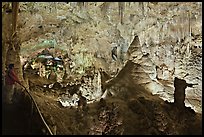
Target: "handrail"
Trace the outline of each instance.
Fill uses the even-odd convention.
[[[25,90],[28,94],[32,101],[32,103],[33,101],[35,106],[37,109],[38,114],[39,112],[40,117],[42,120],[44,124],[49,132],[50,135],[54,135],[53,134],[50,128],[44,119],[42,115],[36,102],[28,90],[24,87]]]

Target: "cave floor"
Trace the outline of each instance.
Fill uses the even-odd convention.
[[[23,98],[22,93],[24,92],[15,91],[15,92],[12,105],[5,102],[5,93],[4,95],[5,90],[3,86],[2,87],[2,135],[32,135],[36,134],[38,135],[42,135],[43,133],[37,126],[36,124],[31,121],[33,117],[32,118],[31,112],[31,108]]]
[[[105,104],[98,102],[93,103],[88,105],[87,109],[85,111],[74,107],[63,107],[56,98],[58,98],[58,94],[54,92],[41,92],[40,86],[33,91],[31,93],[36,101],[41,112],[52,131],[56,130],[55,134],[60,135],[102,135],[115,134],[119,135],[123,134],[130,135],[140,135],[169,134],[203,134],[201,129],[202,125],[201,119],[201,115],[192,113],[192,111],[187,108],[184,113],[182,113],[178,118],[175,114],[177,113],[172,104],[165,102],[161,102],[157,97],[151,96],[143,98],[137,96],[132,96],[130,100],[123,100],[119,98],[115,97],[109,97],[105,99]],[[2,129],[3,135],[21,135],[42,134],[38,131],[30,131],[29,114],[28,116],[29,111],[21,104],[17,103],[13,105],[9,105],[3,104],[2,119],[3,117],[2,126],[3,125]],[[189,127],[191,128],[190,132],[184,129]],[[114,125],[114,128],[109,128]]]
[[[7,104],[2,104],[2,135],[28,135],[30,131],[29,130],[29,126],[28,115],[26,115],[26,112],[20,107],[14,104],[13,105]]]
[[[49,93],[36,91],[31,93],[36,100],[43,115],[53,131],[56,126],[56,134],[63,135],[83,135],[92,134],[96,135],[111,134],[141,135],[168,134],[201,134],[201,127],[202,127],[200,114],[195,114],[190,108],[186,108],[184,112],[180,113],[174,108],[173,104],[162,101],[156,97],[152,96],[141,98],[136,95],[131,97],[131,101],[126,100],[126,101],[116,97],[109,97],[105,99],[106,103],[105,107],[99,102],[88,104],[88,108],[84,111],[74,107],[63,107],[57,99],[58,95],[55,93]],[[113,130],[108,129],[108,125],[117,125]],[[116,120],[105,120],[105,117],[111,118]],[[187,131],[186,130],[193,125],[194,127]],[[101,114],[103,116],[102,121],[100,118]],[[178,113],[178,115],[175,114]]]
[[[48,90],[42,86],[32,85],[30,88],[30,92],[35,100],[46,122],[54,134],[59,135],[202,135],[202,115],[195,113],[192,109],[187,107],[182,111],[176,108],[172,103],[166,102],[157,96],[153,95],[137,85],[131,80],[131,75],[126,74],[130,70],[123,70],[111,83],[108,88],[117,92],[121,93],[116,96],[108,96],[104,99],[87,105],[83,110],[76,107],[63,107],[58,100],[62,89]],[[29,121],[23,119],[30,119],[28,115],[29,111],[29,107],[24,102],[24,105],[20,105],[20,109],[16,103],[9,111],[9,107],[3,106],[3,134],[42,134],[38,131],[34,132],[29,132]],[[11,114],[15,113],[15,117]],[[27,109],[26,113],[23,112]],[[36,80],[40,80],[37,77]],[[42,81],[38,82],[38,83],[42,83]]]

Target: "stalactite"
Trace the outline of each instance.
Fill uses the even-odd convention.
[[[12,41],[13,41],[16,35],[17,21],[18,14],[19,4],[18,2],[12,2],[12,12],[13,10],[12,15],[12,36],[11,37]],[[15,52],[15,46],[13,42],[12,47]]]
[[[9,2],[3,2],[2,5],[2,12],[10,12],[11,11],[11,7]]]
[[[190,10],[188,15],[189,17],[189,37],[191,38],[191,15]],[[191,40],[192,39],[190,39],[190,40]]]
[[[181,24],[182,30],[181,28],[182,32],[182,38],[184,41],[185,37],[184,24],[184,18],[185,20],[184,16],[185,18],[184,12],[182,18],[181,16],[182,20],[182,26]]]
[[[17,2],[13,2],[12,5],[13,13],[12,11],[13,15],[12,18],[13,16],[12,29],[13,33],[15,33],[17,26],[17,19],[18,11],[19,3]]]
[[[83,8],[85,4],[85,2],[77,2],[77,4],[81,10],[82,6]]]
[[[128,2],[128,6],[131,7],[131,2]]]
[[[107,14],[107,13],[110,3],[108,2],[104,2],[100,7],[102,13],[105,17]]]
[[[125,8],[125,2],[118,2],[119,11],[120,21],[122,25],[123,23],[123,15]]]
[[[81,2],[83,3],[83,7],[86,8],[88,4],[88,2]]]
[[[191,53],[190,49],[191,45],[191,15],[190,10],[188,14],[189,22],[189,30],[188,30],[189,32],[189,36],[190,40],[188,46],[187,44],[187,49],[188,57],[190,57]]]
[[[139,2],[139,8],[140,6],[142,10],[142,14],[144,17],[144,3],[143,2]]]

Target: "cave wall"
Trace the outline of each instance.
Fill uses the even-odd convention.
[[[187,88],[186,106],[190,106],[201,113],[202,81],[202,21],[202,2],[158,2],[154,3],[150,2],[125,2],[121,3],[113,2],[88,2],[84,4],[80,4],[76,2],[51,2],[47,3],[43,2],[24,2],[20,4],[20,9],[18,25],[19,36],[22,42],[21,51],[21,57],[30,58],[38,52],[49,45],[41,44],[46,40],[51,40],[55,41],[54,45],[56,49],[64,50],[75,63],[75,72],[82,74],[86,72],[84,70],[90,66],[95,66],[95,68],[103,68],[109,74],[115,74],[118,69],[121,70],[127,60],[132,60],[136,63],[140,64],[141,73],[138,83],[154,94],[159,94],[165,100],[173,102],[173,93],[174,89],[173,84],[174,77],[184,78],[188,83],[199,83],[195,88]],[[117,58],[115,61],[110,54],[113,47],[117,47]],[[136,45],[137,50],[129,54],[127,49],[132,45]],[[137,35],[137,43],[133,44]]]

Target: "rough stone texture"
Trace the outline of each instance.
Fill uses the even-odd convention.
[[[57,52],[54,54],[59,54],[62,50],[66,52],[75,64],[74,72],[83,74],[86,68],[94,65],[96,69],[103,68],[109,74],[115,74],[117,70],[121,70],[127,60],[129,59],[138,64],[139,69],[135,72],[138,79],[138,83],[154,94],[159,94],[162,99],[173,102],[173,83],[174,77],[184,78],[189,83],[199,83],[193,88],[187,88],[186,94],[187,94],[185,102],[186,106],[190,106],[198,112],[202,112],[201,106],[202,86],[202,36],[202,3],[200,2],[146,2],[127,2],[123,3],[111,2],[97,2],[99,3],[90,2],[82,4],[75,2],[63,3],[65,2],[47,3],[42,2],[36,3],[26,3],[20,3],[20,9],[18,27],[19,32],[22,42],[22,56],[32,57],[43,48],[47,46],[54,46]],[[137,50],[131,54],[127,54],[127,50],[134,42],[135,36],[139,36],[136,45]],[[114,46],[117,46],[117,60],[115,61],[111,56],[111,51]],[[52,43],[45,43],[45,40],[52,40]],[[137,56],[135,59],[127,57],[132,57]]]

